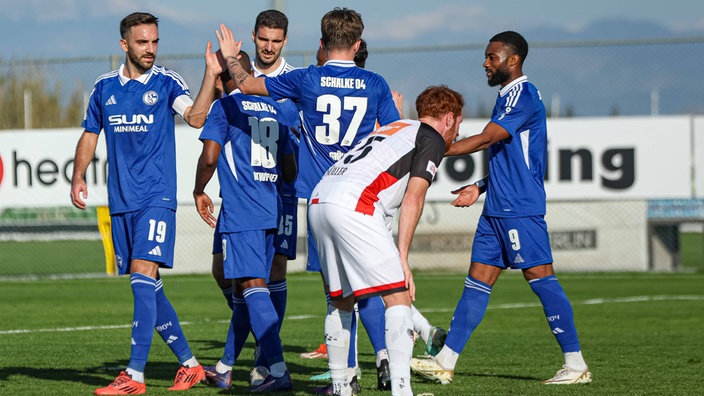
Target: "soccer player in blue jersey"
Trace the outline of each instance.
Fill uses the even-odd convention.
[[[283,206],[279,222],[279,229],[275,239],[276,250],[273,261],[268,285],[272,301],[279,317],[279,328],[283,323],[287,301],[286,267],[288,259],[295,259],[297,243],[298,200],[296,196],[294,184],[282,180],[277,183]],[[287,41],[288,20],[285,14],[277,10],[264,10],[257,15],[251,37],[255,47],[255,56],[249,65],[256,77],[266,76],[273,77],[294,69],[280,54]],[[214,367],[206,366],[205,371],[209,382],[217,386],[228,387],[234,358],[232,344],[232,338],[228,337],[222,359]],[[232,295],[232,281],[224,278],[223,271],[222,253],[219,234],[216,227],[213,249],[212,273],[231,309],[233,304]],[[251,385],[259,385],[269,373],[265,357],[259,353],[260,349],[258,343],[255,348],[255,366],[250,375]],[[298,110],[291,100],[280,103],[281,110],[289,120],[288,125],[299,125]],[[229,94],[235,88],[228,73],[224,72],[221,76],[225,92]],[[291,141],[297,151],[297,138],[294,133],[290,132]],[[246,327],[237,327],[237,331],[247,332]]]
[[[487,193],[473,244],[471,261],[463,292],[454,312],[445,346],[435,357],[411,360],[411,369],[422,376],[446,384],[452,381],[457,360],[472,333],[483,318],[493,286],[504,268],[521,269],[531,288],[541,301],[547,321],[563,352],[565,363],[555,376],[542,383],[547,384],[571,384],[591,382],[591,374],[582,356],[571,305],[555,275],[547,228],[544,218],[546,211],[546,197],[543,183],[547,162],[547,137],[545,108],[537,88],[528,81],[521,68],[528,52],[528,44],[520,34],[507,30],[492,37],[486,49],[483,66],[490,86],[501,86],[490,121],[481,133],[461,140],[452,145],[447,155],[467,154],[488,148],[490,153],[489,175],[475,183],[453,191],[458,197],[451,203],[455,206],[471,206],[481,193]]]
[[[149,13],[131,13],[120,22],[121,46],[126,55],[125,62],[119,69],[100,76],[95,83],[83,123],[85,130],[77,144],[71,190],[72,204],[81,209],[86,209],[87,186],[84,177],[87,166],[92,161],[101,129],[105,134],[109,164],[108,195],[117,266],[120,275],[129,274],[134,303],[130,361],[127,366],[111,384],[94,392],[101,395],[124,394],[140,394],[145,392],[144,370],[155,329],[177,357],[181,365],[171,390],[186,390],[204,378],[204,372],[191,351],[173,307],[164,293],[158,268],[172,268],[174,255],[176,195],[176,172],[174,115],[178,114],[191,126],[202,127],[215,94],[215,82],[221,68],[209,42],[205,53],[206,69],[201,89],[194,103],[184,80],[175,72],[154,64],[159,41],[158,19]]]
[[[242,43],[235,41],[231,30],[222,24],[217,34],[222,53],[228,63],[228,69],[237,87],[246,94],[268,95],[275,99],[291,98],[302,113],[303,131],[299,153],[299,175],[296,181],[296,189],[299,197],[308,199],[313,188],[328,168],[357,142],[372,132],[377,121],[381,124],[387,124],[399,119],[389,86],[383,78],[375,73],[356,67],[353,60],[358,50],[364,25],[358,12],[344,8],[336,8],[323,16],[321,20],[321,45],[326,51],[327,63],[321,67],[311,66],[304,69],[297,69],[273,78],[260,79],[251,77],[241,67],[236,58]],[[383,341],[383,304],[379,301],[377,313],[368,317],[377,321],[373,327]],[[310,257],[315,248],[309,249],[309,261],[317,262],[317,257]],[[377,355],[377,367],[381,367],[381,360]],[[309,239],[309,246],[315,245]]]
[[[280,176],[278,165],[286,155],[286,166],[281,167],[281,176],[290,183],[294,180],[296,172],[294,150],[289,141],[289,128],[279,104],[270,98],[235,93],[216,101],[213,105],[200,137],[204,144],[197,168],[194,195],[198,213],[213,228],[217,223],[213,215],[214,205],[204,189],[217,168],[221,188],[222,204],[218,221],[223,254],[224,278],[234,280],[232,327],[247,327],[242,339],[235,330],[235,359],[239,353],[249,332],[247,324],[251,326],[269,366],[270,373],[261,384],[251,387],[250,392],[288,391],[294,387],[283,357],[283,352],[279,333],[278,316],[267,287],[274,251],[274,238],[277,232],[281,203],[276,184]]]

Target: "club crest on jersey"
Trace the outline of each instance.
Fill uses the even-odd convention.
[[[145,104],[150,106],[156,104],[158,100],[158,94],[154,91],[148,91],[143,95],[142,99]]]

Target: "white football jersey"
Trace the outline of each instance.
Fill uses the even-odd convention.
[[[431,182],[445,153],[446,148],[444,139],[437,131],[428,125],[414,120],[401,120],[379,128],[362,140],[331,167],[327,171],[315,188],[311,197],[311,203],[332,203],[371,215],[379,208],[387,216],[392,216],[401,204],[409,179],[414,176],[421,177]]]

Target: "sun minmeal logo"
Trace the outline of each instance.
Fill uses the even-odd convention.
[[[154,91],[149,91],[144,94],[142,99],[145,104],[150,106],[156,104],[158,100],[158,94]]]

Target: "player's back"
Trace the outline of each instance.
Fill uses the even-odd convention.
[[[440,134],[427,125],[415,120],[401,120],[380,128],[361,141],[341,159],[328,169],[316,187],[311,198],[315,202],[323,203],[329,202],[370,215],[374,213],[378,206],[386,216],[391,216],[401,204],[410,176],[426,177],[430,182],[445,153],[445,143]]]
[[[231,232],[257,229],[276,228],[280,203],[276,188],[279,176],[277,166],[283,154],[293,152],[288,137],[289,125],[286,124],[277,103],[268,97],[251,96],[237,93],[218,100],[214,103],[200,138],[215,141],[222,147],[218,165],[218,174],[223,202],[221,232]]]
[[[304,130],[299,155],[299,176],[297,182],[297,189],[300,197],[308,198],[314,187],[327,169],[355,144],[373,131],[377,120],[382,124],[387,124],[399,119],[399,114],[395,107],[389,86],[381,76],[370,71],[356,67],[352,61],[329,61],[322,67],[311,66],[306,69],[297,69],[273,79],[267,79],[267,88],[271,96],[275,98],[289,97],[294,100],[302,114]]]

